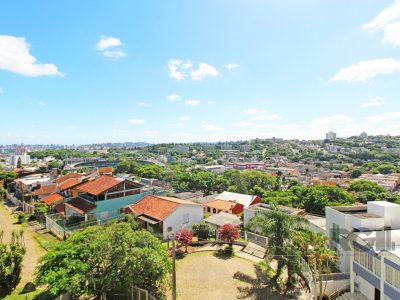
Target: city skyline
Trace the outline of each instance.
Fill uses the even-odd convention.
[[[128,1],[85,3],[73,1],[61,5],[46,1],[40,6],[30,3],[3,5],[3,17],[0,21],[0,100],[3,113],[1,120],[0,144],[87,144],[99,142],[209,142],[278,137],[288,139],[323,139],[328,131],[335,131],[340,138],[363,133],[400,135],[400,107],[398,83],[400,79],[400,1],[358,1],[350,3],[321,3],[317,1],[292,1],[290,6],[282,1],[205,1],[200,4],[190,4],[173,1],[166,3],[133,3]]]

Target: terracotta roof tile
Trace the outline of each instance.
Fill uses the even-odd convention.
[[[87,200],[77,197],[78,198],[74,198],[69,201],[65,203],[65,207],[66,206],[75,210],[82,214],[84,214],[92,210],[97,207],[97,205]]]
[[[69,174],[62,176],[54,180],[55,183],[61,183],[69,179],[74,178],[76,179],[81,178],[85,176],[84,174],[76,173],[69,173]]]
[[[57,193],[55,193],[41,199],[40,201],[46,203],[48,205],[53,205],[53,204],[63,200],[64,198],[64,197]]]
[[[108,175],[104,175],[90,182],[86,183],[76,188],[80,191],[90,194],[94,195],[98,195],[104,192],[121,183],[122,181],[117,180],[113,177]]]
[[[126,212],[132,212],[137,215],[146,215],[156,219],[162,221],[180,206],[184,204],[191,205],[199,205],[199,204],[189,201],[179,199],[171,197],[166,197],[151,195],[145,197],[136,203],[129,206]]]
[[[61,204],[56,204],[58,205],[54,206],[54,210],[57,211],[57,212],[62,214],[65,215],[65,203],[59,203]]]
[[[46,185],[43,185],[38,189],[32,192],[32,194],[37,195],[44,195],[51,194],[56,192],[56,184],[50,184]]]
[[[204,205],[208,207],[213,208],[224,211],[228,211],[232,209],[237,203],[233,201],[229,201],[216,199],[217,200],[210,201],[204,204]]]
[[[66,190],[80,183],[80,181],[78,179],[74,178],[69,178],[58,185],[61,190]]]

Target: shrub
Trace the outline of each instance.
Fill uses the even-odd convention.
[[[29,216],[24,212],[20,212],[17,218],[18,225],[19,224],[27,223],[26,222]]]
[[[213,230],[212,226],[204,222],[201,223],[193,225],[193,234],[199,238],[199,239],[203,239],[205,240],[209,238],[210,236],[214,236],[213,235],[214,230]]]

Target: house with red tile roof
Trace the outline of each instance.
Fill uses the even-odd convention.
[[[238,193],[228,192],[226,191],[216,196],[214,200],[209,201],[203,204],[204,208],[204,212],[211,214],[222,212],[229,213],[237,215],[243,213],[244,208],[261,202],[261,198],[259,196],[247,195]]]
[[[134,204],[130,205],[125,208],[125,213],[134,214],[139,222],[141,227],[148,230],[153,233],[160,236],[165,240],[182,229],[191,229],[193,225],[202,221],[203,219],[203,212],[202,205],[191,201],[178,199],[178,198],[153,195],[148,195]]]
[[[64,215],[67,220],[73,217],[75,220],[84,221],[91,221],[96,220],[101,223],[116,217],[124,212],[123,208],[138,201],[146,195],[142,190],[144,186],[141,184],[127,179],[114,177],[111,175],[103,175],[96,178],[90,178],[89,180],[77,183],[75,178],[69,178],[58,185],[60,190],[72,188],[75,192],[70,193],[75,197],[67,198],[64,203]]]
[[[55,207],[58,204],[62,203],[64,199],[65,198],[61,195],[57,193],[53,193],[55,194],[52,194],[43,198],[40,200],[41,202],[46,204],[51,208]]]
[[[57,185],[52,183],[50,184],[44,184],[42,185],[37,189],[32,192],[32,195],[37,196],[38,199],[40,199],[48,196],[56,192],[57,190]]]

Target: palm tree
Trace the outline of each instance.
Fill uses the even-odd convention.
[[[300,276],[308,286],[308,283],[303,274],[303,268],[300,261],[301,257],[301,252],[294,246],[293,241],[297,231],[305,228],[306,223],[306,219],[300,216],[290,215],[277,209],[276,206],[271,206],[272,210],[263,210],[257,211],[256,215],[250,220],[247,226],[249,230],[256,232],[268,237],[268,256],[273,260],[277,260],[277,266],[276,273],[273,278],[273,282],[278,286],[278,281],[285,269],[287,270],[288,278],[286,285],[291,286],[295,275]]]
[[[335,252],[327,247],[327,243],[329,239],[322,233],[316,233],[308,230],[304,230],[299,232],[294,241],[294,243],[301,252],[303,257],[307,260],[314,274],[314,278],[318,277],[319,285],[319,299],[322,299],[322,274],[330,271],[328,266],[338,259]]]

